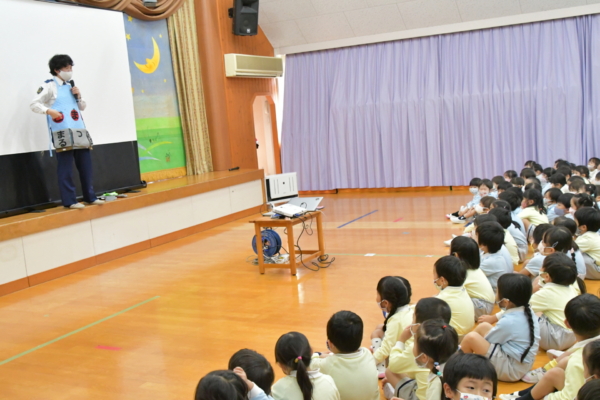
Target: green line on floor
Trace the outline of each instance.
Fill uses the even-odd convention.
[[[3,365],[19,358],[42,348],[73,335],[89,328],[113,318],[117,316],[141,306],[149,302],[159,298],[161,296],[156,296],[142,302],[125,309],[80,328],[66,334],[30,349],[0,362],[0,365]]]

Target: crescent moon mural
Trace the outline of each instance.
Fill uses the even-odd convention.
[[[152,38],[154,50],[154,53],[152,59],[146,59],[146,65],[141,65],[134,61],[134,63],[139,70],[147,74],[151,74],[156,71],[159,65],[160,61],[160,51],[158,46],[154,38]]]

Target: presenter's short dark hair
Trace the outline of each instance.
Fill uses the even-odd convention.
[[[52,57],[49,61],[49,65],[50,73],[54,76],[56,76],[55,70],[56,71],[68,66],[74,66],[73,60],[72,60],[70,56],[62,54],[60,54]]]

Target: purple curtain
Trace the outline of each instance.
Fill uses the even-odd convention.
[[[285,93],[282,138],[283,172],[298,172],[299,190],[327,190],[339,188],[370,188],[465,185],[474,176],[491,178],[509,169],[520,169],[526,160],[533,159],[545,166],[551,166],[558,157],[585,165],[589,157],[600,155],[600,54],[600,15],[576,18],[315,52],[289,55],[286,61]]]

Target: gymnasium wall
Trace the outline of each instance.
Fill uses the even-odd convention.
[[[196,12],[199,49],[202,69],[214,170],[224,170],[234,167],[257,169],[258,165],[255,143],[253,112],[253,100],[257,95],[276,96],[276,79],[255,79],[225,78],[223,54],[234,53],[265,56],[274,56],[273,47],[260,28],[257,36],[244,37],[232,35],[232,22],[227,11],[233,3],[229,0],[220,0],[208,1],[196,0]]]

